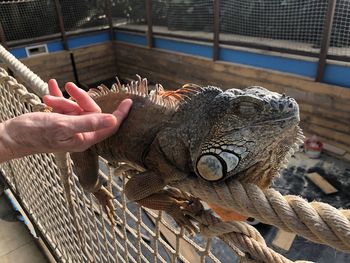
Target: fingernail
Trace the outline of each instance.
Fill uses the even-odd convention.
[[[103,126],[106,127],[111,127],[115,125],[116,123],[116,118],[112,115],[110,116],[105,116],[103,120]]]

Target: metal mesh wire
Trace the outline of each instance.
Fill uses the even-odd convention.
[[[220,0],[220,39],[226,43],[234,43],[263,45],[269,47],[281,47],[293,50],[300,50],[315,53],[319,53],[327,10],[328,0],[308,0],[304,1],[294,0]],[[153,32],[158,33],[168,33],[180,36],[188,36],[189,30],[193,36],[209,40],[213,39],[213,0],[152,0],[152,10]],[[0,18],[7,41],[30,39],[60,33],[54,0],[32,0],[10,1],[0,0]],[[106,1],[94,1],[80,0],[74,1],[60,0],[62,15],[65,29],[70,32],[89,28],[108,27],[108,20],[106,16]],[[146,1],[136,0],[111,0],[111,10],[114,26],[121,28],[135,29],[141,31],[146,31],[146,14],[145,7]],[[350,56],[350,0],[337,0],[330,44],[329,55]]]
[[[189,31],[191,32],[191,36],[194,36],[208,39],[212,39],[213,25],[213,0],[203,0],[199,1],[183,0],[172,1],[152,0],[152,13],[153,31],[156,33],[168,33],[180,36],[187,36]]]
[[[304,50],[315,52],[319,52],[323,29],[327,11],[327,1],[322,1],[312,0],[306,1],[286,0],[282,1],[278,0],[267,0],[263,1],[259,0],[239,1],[233,0],[223,0],[221,3],[221,14],[222,18],[221,25],[221,32],[233,34],[233,35],[225,34],[219,37],[222,39],[264,44],[268,46],[278,46]]]
[[[80,0],[73,1],[65,0],[60,0],[61,7],[65,30],[68,31],[75,31],[81,29],[108,26],[108,21],[105,10],[105,5],[106,1],[102,1],[94,0],[96,1]]]
[[[350,57],[350,0],[337,0],[334,19],[333,23],[331,39],[330,44],[329,54],[346,56]]]
[[[73,203],[78,219],[78,232],[74,226],[72,216],[69,212],[68,205],[53,154],[38,154],[14,160],[0,164],[0,168],[11,188],[20,198],[25,209],[34,221],[33,223],[44,235],[45,239],[49,242],[60,262],[175,262],[231,262],[235,257],[232,251],[219,239],[204,239],[200,236],[192,237],[186,236],[183,229],[177,228],[173,221],[163,213],[141,208],[136,204],[127,200],[124,194],[124,189],[126,180],[125,176],[114,178],[111,188],[115,197],[114,202],[118,225],[113,228],[102,209],[91,194],[85,193],[79,184],[76,176],[70,181]],[[31,111],[31,105],[22,102],[20,97],[12,92],[9,85],[3,82],[0,86],[0,122]],[[100,174],[106,179],[114,175],[115,169],[109,167],[104,159],[100,159]],[[215,243],[211,248],[210,243]]]
[[[145,1],[135,0],[111,0],[112,4],[112,14],[114,26],[119,27],[125,27],[129,28],[140,29],[144,31],[146,30],[146,20]]]
[[[55,6],[53,1],[39,0],[25,0],[23,1],[0,1],[0,21],[3,27],[6,38],[7,41],[29,39],[54,34],[60,32],[56,12]]]

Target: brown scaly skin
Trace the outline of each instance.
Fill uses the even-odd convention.
[[[99,182],[97,158],[98,154],[112,163],[125,162],[141,172],[130,178],[126,185],[126,195],[129,199],[149,208],[166,211],[181,225],[192,231],[194,227],[186,214],[195,214],[202,208],[198,200],[184,195],[171,188],[166,188],[189,176],[196,176],[198,180],[217,181],[233,178],[258,184],[263,188],[268,186],[283,164],[286,157],[295,146],[300,135],[298,105],[294,100],[284,95],[272,92],[260,87],[252,87],[244,90],[232,89],[223,92],[220,88],[189,85],[175,92],[169,92],[159,89],[157,93],[166,106],[151,101],[149,97],[132,94],[132,90],[144,90],[146,85],[140,80],[127,87],[119,85],[119,89],[125,91],[116,93],[106,91],[96,92],[92,96],[103,112],[112,113],[123,99],[130,98],[134,101],[128,117],[123,123],[117,133],[82,153],[73,153],[72,156],[81,185],[96,196],[111,218],[112,196]]]

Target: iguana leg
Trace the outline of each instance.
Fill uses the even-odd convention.
[[[203,207],[198,198],[190,197],[186,197],[173,191],[174,190],[166,189],[159,192],[137,201],[141,205],[148,208],[165,211],[167,213],[174,219],[179,226],[183,227],[192,234],[199,231],[198,230],[195,225],[190,221],[191,216],[197,215],[202,211]]]
[[[95,151],[89,149],[85,151],[78,153],[71,153],[71,157],[74,163],[76,173],[78,177],[80,183],[83,188],[87,191],[93,194],[97,199],[105,211],[108,217],[113,225],[115,224],[115,220],[113,200],[113,195],[101,184],[98,173],[99,168],[98,163],[98,156]]]
[[[197,214],[202,208],[199,201],[196,199],[186,196],[179,191],[174,189],[162,189],[168,184],[160,176],[152,171],[147,171],[142,173],[137,174],[130,178],[125,187],[125,193],[129,200],[138,202],[141,205],[148,208],[165,211],[171,215],[179,225],[185,227],[189,232],[193,233],[196,229],[189,219],[188,214]]]

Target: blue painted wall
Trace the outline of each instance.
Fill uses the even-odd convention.
[[[116,31],[115,34],[115,39],[118,41],[134,44],[145,46],[147,45],[147,40],[145,35],[143,35],[132,33]]]
[[[207,45],[188,43],[190,42],[186,42],[179,40],[180,41],[161,38],[156,37],[155,39],[154,37],[154,47],[157,48],[165,50],[173,51],[187,54],[192,55],[200,56],[208,58],[212,58],[213,54],[213,50],[211,46]]]
[[[314,78],[316,77],[317,63],[303,60],[300,60],[277,56],[261,54],[251,52],[235,50],[226,48],[220,48],[219,57],[220,60],[236,63],[246,65],[279,71],[295,74],[308,77]]]
[[[283,72],[290,73],[311,78],[315,78],[317,69],[317,63],[299,59],[295,59],[279,56],[270,55],[232,49],[230,48],[220,48],[219,57],[220,60],[234,63]],[[211,45],[196,43],[185,41],[159,37],[154,37],[154,47],[159,49],[171,51],[208,58],[212,58],[213,50]],[[350,88],[350,66],[341,65],[327,64],[325,68],[324,82],[327,83]],[[99,32],[80,36],[68,37],[68,44],[70,49],[78,48],[90,45],[103,43],[110,40],[108,32]],[[147,42],[146,35],[131,32],[115,31],[115,39],[118,41],[143,46],[147,46]],[[56,52],[64,50],[62,42],[58,40],[47,42],[49,53]],[[12,54],[21,59],[27,57],[24,47],[17,47],[11,49]]]

